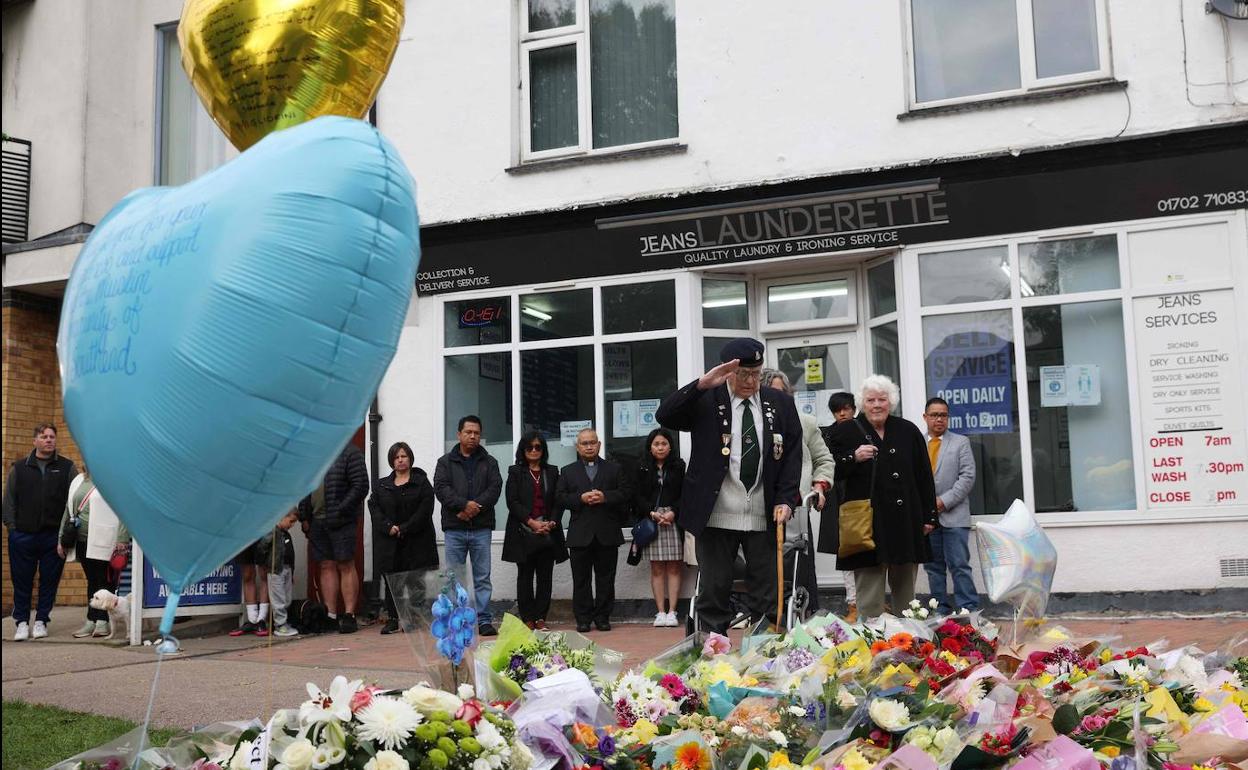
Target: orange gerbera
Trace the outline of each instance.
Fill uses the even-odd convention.
[[[889,639],[893,647],[905,649],[909,649],[913,642],[913,638],[911,634],[903,632],[896,633]]]
[[[925,641],[920,647],[918,651],[918,655],[925,657],[931,654],[935,651],[935,647],[933,643],[929,641]]]
[[[709,755],[697,742],[689,742],[678,747],[675,753],[674,766],[680,770],[709,770],[711,764]]]
[[[871,649],[872,654],[878,654],[886,651],[892,648],[892,646],[888,641],[882,640],[878,640],[873,642],[870,649]]]
[[[597,734],[592,726],[584,723],[576,722],[572,727],[573,736],[574,740],[590,749],[597,748],[599,741]]]

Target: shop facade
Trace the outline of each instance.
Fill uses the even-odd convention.
[[[1243,174],[1248,154],[1228,128],[1128,141],[812,180],[789,184],[426,229],[417,299],[397,356],[379,394],[381,444],[408,439],[425,468],[452,446],[459,416],[480,415],[487,449],[508,465],[521,432],[537,429],[547,438],[555,464],[572,462],[575,430],[594,425],[610,458],[635,465],[660,399],[711,366],[724,340],[746,334],[766,340],[768,364],[784,370],[795,384],[799,406],[828,423],[827,396],[839,390],[854,392],[867,373],[887,373],[902,387],[901,414],[920,425],[925,399],[939,394],[950,402],[952,429],[970,437],[978,468],[972,513],[993,518],[1018,497],[1035,509],[1062,556],[1054,591],[1087,594],[1199,591],[1234,596],[1246,585],[1248,517],[1244,393],[1248,385],[1248,235]],[[648,596],[648,570],[620,569],[620,596]],[[510,565],[495,563],[495,596],[511,595]],[[840,585],[831,557],[818,557],[821,585]]]

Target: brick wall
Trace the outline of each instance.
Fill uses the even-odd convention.
[[[41,422],[53,422],[58,428],[58,451],[80,465],[80,454],[64,420],[59,371],[55,347],[61,300],[5,289],[0,300],[0,309],[4,340],[0,381],[0,398],[2,402],[2,443],[5,480],[12,462],[29,454],[33,447],[32,427]],[[85,575],[77,564],[69,564],[63,575],[57,595],[57,606],[84,606],[87,600]],[[2,596],[3,612],[7,614],[12,610],[12,585],[10,581],[7,534],[3,539]]]

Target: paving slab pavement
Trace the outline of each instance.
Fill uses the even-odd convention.
[[[409,686],[421,678],[422,659],[406,634],[381,636],[376,624],[352,635],[331,634],[283,639],[217,635],[181,639],[183,652],[161,662],[153,722],[159,726],[191,727],[217,721],[245,719],[269,714],[276,708],[297,706],[306,696],[307,681],[325,687],[337,672],[389,687]],[[138,720],[142,720],[157,667],[155,651],[149,647],[133,648],[70,638],[73,628],[53,625],[49,639],[12,643],[13,620],[4,619],[2,648],[3,697]],[[1166,639],[1170,647],[1193,643],[1210,652],[1231,641],[1248,637],[1248,614],[1225,614],[1212,617],[1155,616],[1151,617],[1097,616],[1061,617],[1050,619],[1080,636],[1118,636],[1115,646],[1136,646]],[[641,623],[617,623],[611,632],[593,632],[587,635],[600,645],[623,652],[627,666],[636,665],[682,639],[682,629],[657,628]],[[553,630],[571,630],[573,626],[560,624]],[[1239,654],[1248,654],[1248,643],[1244,643]]]

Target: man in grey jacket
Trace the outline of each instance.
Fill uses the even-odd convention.
[[[976,479],[976,467],[969,440],[963,436],[949,432],[949,405],[943,398],[935,397],[927,401],[924,416],[928,429],[925,437],[933,471],[941,527],[929,534],[933,559],[925,564],[931,592],[939,605],[938,611],[945,615],[961,609],[975,610],[978,605],[978,594],[975,587],[969,557],[969,537],[971,522],[969,495]],[[947,575],[953,579],[953,597],[947,591]]]

